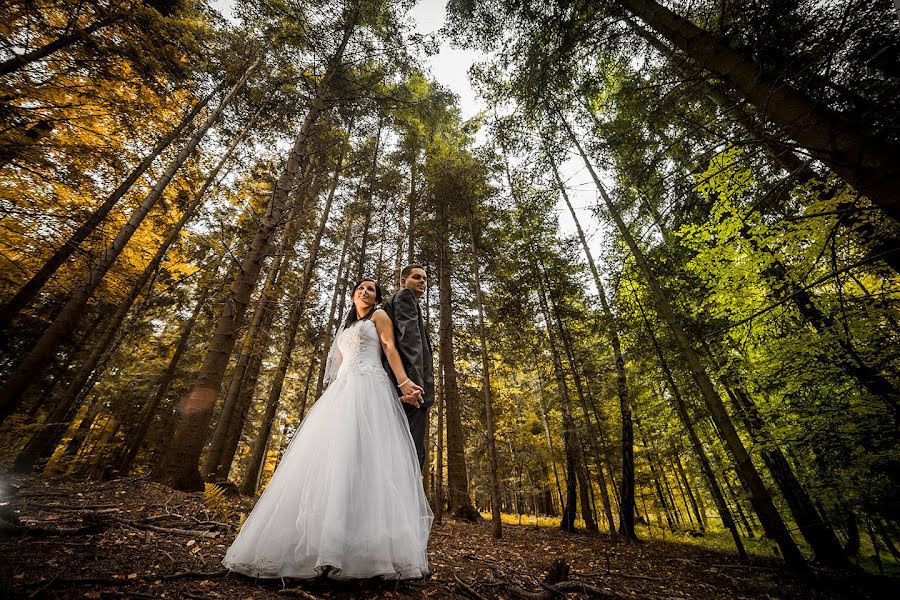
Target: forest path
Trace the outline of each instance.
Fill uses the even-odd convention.
[[[181,493],[137,477],[101,483],[3,475],[0,483],[0,598],[165,598],[256,599],[294,597],[307,598],[520,598],[529,600],[559,596],[542,582],[556,559],[563,559],[570,568],[568,580],[556,586],[569,597],[674,599],[693,598],[878,598],[897,580],[862,579],[820,570],[804,576],[785,570],[778,559],[755,558],[745,565],[729,554],[706,550],[687,543],[655,541],[630,544],[604,535],[567,534],[550,527],[505,525],[503,540],[493,541],[489,522],[473,524],[448,519],[434,527],[429,548],[433,577],[425,581],[393,583],[376,582],[340,583],[322,581],[299,582],[261,581],[223,572],[220,561],[235,534],[240,513],[253,505],[248,499]]]

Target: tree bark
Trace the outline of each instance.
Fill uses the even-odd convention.
[[[653,0],[618,0],[618,4],[645,22],[671,44],[731,86],[763,115],[781,128],[814,156],[828,165],[832,170],[883,210],[895,221],[900,221],[900,170],[896,157],[900,151],[863,132],[842,115],[832,111],[794,87],[778,74],[731,47],[727,43]]]
[[[339,318],[335,318],[338,304],[346,291],[342,284],[346,279],[346,274],[349,269],[349,263],[347,256],[350,243],[351,219],[346,215],[347,221],[345,229],[343,243],[336,276],[334,282],[334,289],[330,304],[328,317],[325,323],[325,330],[323,334],[323,343],[320,352],[316,387],[314,397],[319,398],[323,391],[325,371],[328,353],[333,340],[334,331],[339,325]]]
[[[363,194],[366,199],[365,204],[365,218],[362,232],[359,255],[358,257],[357,280],[363,279],[365,272],[368,239],[372,215],[372,202],[377,174],[377,165],[383,127],[383,116],[380,114],[373,153],[371,169],[369,175],[369,183],[368,188]]]
[[[832,528],[825,523],[808,493],[798,480],[781,449],[768,433],[766,426],[760,413],[749,393],[740,387],[732,386],[726,375],[721,375],[720,380],[741,416],[755,444],[761,448],[760,453],[776,484],[786,501],[799,530],[814,552],[817,561],[834,568],[847,569],[851,567]]]
[[[221,170],[262,110],[262,107],[234,138],[222,157],[208,175],[200,189],[196,192],[177,223],[172,228],[139,278],[132,286],[129,295],[122,301],[104,329],[87,360],[79,368],[63,393],[56,399],[54,407],[46,420],[49,425],[37,433],[18,457],[15,468],[23,472],[31,470],[37,463],[50,458],[68,428],[68,422],[73,418],[79,407],[79,398],[85,398],[93,386],[91,381],[98,367],[118,344],[115,340],[122,324],[143,289],[158,270],[170,248],[180,237],[184,227],[193,217],[206,198],[206,193],[213,184]]]
[[[633,434],[631,419],[631,405],[628,390],[624,357],[622,353],[620,337],[611,308],[605,293],[600,276],[579,221],[558,172],[556,162],[548,156],[557,185],[573,219],[596,286],[606,322],[605,326],[614,354],[616,377],[616,386],[622,421],[622,443],[623,477],[621,482],[620,503],[619,535],[632,540],[637,539],[634,527],[634,467]]]
[[[244,85],[252,72],[259,63],[258,58],[244,72],[240,79],[181,150],[139,206],[131,215],[128,221],[69,299],[55,319],[7,381],[0,393],[0,422],[10,415],[21,402],[22,395],[38,375],[54,357],[62,341],[73,332],[91,296],[146,216],[155,205],[176,173],[192,154],[210,127],[217,122],[225,108]]]
[[[563,119],[564,125],[572,141],[578,150],[602,198],[606,208],[644,275],[656,303],[659,314],[667,323],[677,342],[714,421],[735,461],[738,475],[751,492],[751,501],[767,534],[777,543],[787,564],[798,568],[805,567],[805,561],[766,488],[711,381],[709,376],[690,340],[682,327],[643,253],[616,209],[578,140]]]
[[[440,317],[439,346],[439,358],[444,374],[444,392],[447,427],[447,459],[449,506],[449,515],[469,520],[477,520],[478,514],[470,500],[465,455],[465,435],[462,427],[453,338],[453,302],[450,276],[452,267],[449,244],[449,229],[447,222],[446,207],[442,205],[440,209],[440,249],[438,266],[439,286],[439,313]]]
[[[112,209],[125,195],[158,157],[181,133],[208,103],[210,99],[225,86],[224,80],[208,95],[196,103],[183,117],[177,126],[161,139],[98,208],[93,211],[86,221],[82,223],[30,279],[0,310],[0,331],[6,332],[14,320],[25,307],[30,304],[41,289],[66,261],[80,246],[106,217]]]
[[[325,108],[334,75],[338,68],[350,37],[355,29],[359,11],[357,7],[344,26],[343,37],[318,85],[309,110],[274,190],[267,213],[262,219],[249,251],[242,262],[240,273],[234,282],[230,296],[219,319],[205,359],[193,388],[179,403],[179,421],[155,476],[156,480],[181,490],[199,490],[204,488],[198,465],[216,398],[242,321],[263,261],[276,229],[281,225],[285,203],[305,154],[313,126]]]
[[[129,433],[125,450],[122,454],[117,467],[120,475],[124,476],[129,472],[157,414],[160,406],[167,395],[172,382],[175,377],[181,359],[187,349],[196,322],[202,310],[209,300],[208,296],[214,282],[214,277],[210,276],[206,284],[197,292],[194,308],[189,318],[182,327],[178,342],[166,368],[159,379],[156,392],[141,414],[139,424],[135,431]],[[212,269],[213,274],[217,269]]]
[[[444,380],[443,365],[439,365],[437,420],[437,452],[436,463],[435,484],[433,488],[435,494],[435,498],[433,510],[435,523],[441,524],[445,507],[444,478],[444,427],[445,423],[444,414]]]
[[[486,437],[488,454],[493,537],[499,540],[502,536],[502,529],[500,496],[494,427],[493,404],[491,396],[490,371],[490,366],[486,340],[487,334],[484,317],[484,311],[481,288],[478,248],[473,224],[469,220],[469,228],[473,266],[473,272],[475,292],[475,300],[479,321],[480,349],[482,364],[482,391],[485,404]]]
[[[569,398],[568,389],[553,330],[553,321],[550,314],[543,274],[542,270],[535,263],[535,268],[539,278],[538,297],[545,319],[549,345],[552,356],[557,385],[560,396],[560,406],[563,423],[563,438],[566,461],[566,491],[560,527],[563,531],[574,532],[577,508],[577,477],[578,463],[576,451],[575,426],[569,410]]]
[[[25,53],[17,55],[0,63],[0,78],[15,72],[62,49],[83,41],[99,30],[106,27],[122,18],[127,13],[114,13],[95,21],[88,26],[76,29],[42,46]]]
[[[208,478],[220,481],[227,479],[242,426],[254,394],[257,379],[262,360],[261,356],[275,312],[276,297],[280,279],[283,274],[286,254],[295,242],[295,234],[301,210],[297,207],[288,214],[286,226],[268,269],[248,330],[245,332],[232,375],[204,461],[202,473]]]
[[[272,381],[266,403],[266,409],[262,424],[251,451],[247,470],[240,492],[246,495],[255,494],[258,475],[263,463],[265,446],[271,432],[271,425],[278,407],[285,377],[290,366],[300,320],[303,316],[311,285],[313,274],[318,262],[318,253],[328,222],[335,192],[337,188],[342,169],[346,146],[342,145],[331,186],[324,205],[315,237],[311,240],[306,263],[300,284],[288,303],[293,307],[287,325],[278,364],[272,377]]]
[[[408,198],[409,211],[408,222],[408,239],[407,264],[415,264],[415,236],[417,232],[415,225],[417,202],[416,180],[418,161],[418,148],[416,145],[413,149],[410,167],[411,175],[410,192]]]
[[[697,434],[688,412],[686,403],[683,398],[654,331],[647,317],[642,305],[636,297],[636,304],[639,309],[643,322],[651,341],[672,396],[676,411],[687,434],[694,453],[699,462],[708,487],[724,527],[730,532],[741,560],[747,560],[748,556],[738,531],[733,517],[722,492],[703,445]]]

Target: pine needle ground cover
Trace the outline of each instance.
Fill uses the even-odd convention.
[[[219,563],[252,501],[210,489],[202,493],[178,492],[141,478],[125,478],[103,483],[75,482],[42,477],[6,477],[2,484],[0,555],[0,598],[162,598],[257,599],[290,597],[313,598],[551,598],[551,584],[565,591],[569,598],[878,598],[887,581],[817,570],[802,575],[789,571],[777,557],[752,556],[749,563],[740,563],[734,555],[689,544],[660,540],[629,543],[612,537],[565,533],[556,527],[505,524],[503,540],[492,540],[490,522],[470,523],[449,519],[434,527],[428,553],[434,573],[429,580],[402,583],[368,581],[350,584],[329,581],[257,580],[225,572]],[[562,559],[569,571],[562,582],[546,583],[549,573]]]

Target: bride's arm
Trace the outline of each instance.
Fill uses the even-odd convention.
[[[373,314],[371,318],[375,324],[385,355],[397,381],[401,382],[399,386],[404,396],[409,396],[417,392],[424,392],[422,388],[410,380],[403,366],[402,361],[396,348],[393,328],[393,324],[384,310],[378,309]]]

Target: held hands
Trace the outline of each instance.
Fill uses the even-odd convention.
[[[400,398],[401,402],[411,404],[417,408],[421,405],[424,389],[408,379],[399,387],[403,395]]]

